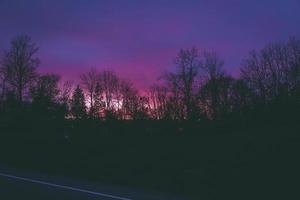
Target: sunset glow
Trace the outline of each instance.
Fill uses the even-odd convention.
[[[201,49],[216,50],[225,61],[225,70],[234,75],[238,75],[238,68],[243,58],[251,49],[258,49],[268,42],[285,40],[287,37],[300,34],[300,2],[296,0],[282,1],[264,0],[257,3],[231,0],[227,1],[214,0],[194,1],[98,1],[93,0],[88,2],[79,0],[71,1],[39,1],[35,0],[21,1],[17,4],[9,0],[1,0],[0,5],[0,52],[8,48],[10,39],[13,35],[26,34],[30,35],[40,48],[39,55],[41,62],[39,72],[49,72],[61,74],[65,80],[78,79],[78,75],[91,67],[95,67],[99,70],[106,69],[112,69],[122,76],[132,80],[139,89],[144,90],[154,83],[159,75],[172,67],[174,57],[181,48],[188,48],[195,46]]]

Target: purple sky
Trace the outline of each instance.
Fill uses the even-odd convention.
[[[9,41],[14,35],[27,34],[40,46],[39,56],[42,62],[39,71],[44,72],[53,72],[61,74],[66,79],[76,79],[78,75],[92,67],[99,69],[112,69],[122,76],[132,80],[140,89],[144,89],[155,82],[157,77],[164,71],[172,67],[172,61],[180,48],[188,48],[195,46],[200,49],[215,50],[224,59],[226,71],[236,75],[242,59],[253,49],[259,49],[265,44],[272,41],[284,41],[290,36],[300,36],[300,0],[253,0],[249,1],[235,0],[200,0],[196,1],[188,0],[153,1],[139,0],[54,0],[0,0],[0,52],[9,47]]]

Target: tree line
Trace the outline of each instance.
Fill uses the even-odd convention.
[[[195,47],[188,49],[181,49],[174,60],[174,68],[170,71],[163,73],[155,84],[142,94],[130,81],[119,76],[113,71],[109,70],[97,71],[94,67],[79,76],[80,84],[74,85],[72,81],[61,82],[58,74],[41,74],[37,72],[41,61],[36,55],[39,49],[29,36],[23,35],[13,38],[9,49],[1,55],[0,78],[0,118],[11,119],[26,113],[31,117],[50,119],[71,119],[81,120],[85,119],[98,120],[163,120],[186,121],[220,121],[230,119],[246,119],[260,117],[264,120],[266,116],[270,118],[296,118],[300,107],[300,40],[293,36],[285,42],[270,43],[258,51],[251,51],[241,63],[239,78],[234,78],[224,70],[224,62],[215,51],[200,51]]]

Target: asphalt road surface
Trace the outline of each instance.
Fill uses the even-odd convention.
[[[38,200],[109,200],[165,200],[184,200],[181,198],[173,197],[159,194],[149,194],[141,192],[131,191],[129,189],[108,187],[106,186],[100,186],[96,184],[79,181],[69,180],[65,178],[61,179],[56,177],[55,178],[38,174],[22,173],[10,170],[4,170],[0,168],[0,200],[19,200],[23,199]]]
[[[45,181],[17,176],[5,173],[0,173],[0,197],[4,199],[43,199],[47,200],[54,199],[87,199],[91,200],[98,199],[109,200],[113,199],[114,200],[132,200],[132,199],[125,197],[110,194],[101,192],[90,191],[90,190],[65,185],[61,185],[56,183],[52,183]]]

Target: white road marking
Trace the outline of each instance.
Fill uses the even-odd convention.
[[[39,184],[46,185],[63,189],[70,190],[74,191],[81,192],[98,196],[106,197],[119,200],[133,200],[131,199],[119,196],[97,192],[87,190],[73,187],[62,185],[55,184],[53,183],[49,183],[44,181],[36,180],[28,178],[20,177],[12,175],[1,173],[0,172],[0,176],[6,177],[14,179],[16,179],[33,183]]]

